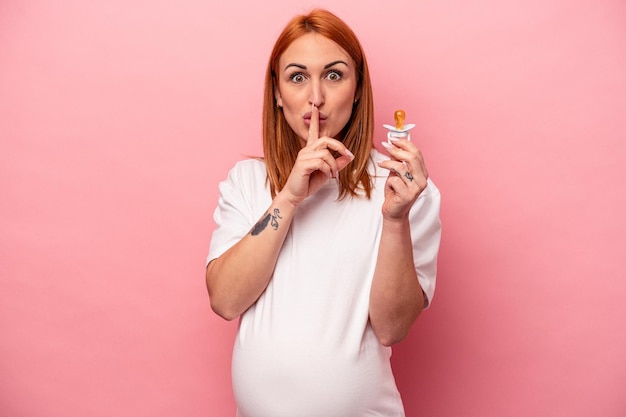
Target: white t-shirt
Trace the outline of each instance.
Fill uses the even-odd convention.
[[[331,179],[321,189],[301,203],[297,210],[282,248],[270,283],[258,300],[241,316],[233,353],[232,376],[239,417],[355,417],[374,416],[397,417],[404,416],[403,406],[390,366],[391,349],[379,343],[368,321],[369,294],[375,267],[382,226],[381,206],[384,200],[384,186],[388,172],[376,166],[376,161],[387,158],[373,149],[369,172],[376,174],[371,199],[347,197],[339,202],[337,182]],[[217,226],[213,233],[207,263],[218,257],[247,234],[271,205],[264,162],[252,159],[238,162],[220,186],[220,199],[214,217]],[[414,261],[419,281],[429,303],[433,296],[441,228],[439,217],[440,193],[431,180],[410,211],[410,219]]]

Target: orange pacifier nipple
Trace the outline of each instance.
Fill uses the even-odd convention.
[[[400,109],[395,111],[394,116],[395,123],[395,127],[397,130],[401,130],[403,128],[405,119],[405,111]]]

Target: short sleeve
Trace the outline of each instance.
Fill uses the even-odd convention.
[[[206,261],[207,265],[212,260],[220,256],[245,236],[263,213],[256,207],[254,199],[260,192],[265,191],[264,178],[257,178],[261,175],[264,176],[264,170],[255,165],[262,164],[258,161],[249,160],[237,164],[231,170],[226,179],[219,184],[219,198],[213,217],[216,226],[212,234],[208,255]]]
[[[429,179],[428,184],[416,201],[410,213],[411,234],[413,245],[413,254],[415,267],[419,282],[426,296],[426,307],[429,306],[434,295],[437,271],[437,261],[441,237],[440,205],[441,201],[440,192],[433,182]]]

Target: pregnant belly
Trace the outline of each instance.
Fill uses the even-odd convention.
[[[234,393],[238,408],[238,417],[323,417],[403,416],[402,405],[391,370],[387,350],[373,349],[350,357],[338,352],[331,352],[299,346],[261,346],[246,342],[245,346],[236,344],[233,354],[233,365],[232,372]]]

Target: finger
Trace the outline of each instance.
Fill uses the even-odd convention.
[[[427,174],[422,170],[411,170],[408,165],[400,161],[388,160],[386,161],[382,161],[378,163],[379,167],[389,170],[390,174],[390,177],[397,177],[401,180],[409,187],[416,186],[420,188],[424,188],[424,185],[427,179]]]
[[[337,177],[339,172],[345,168],[354,158],[354,156],[346,150],[350,155],[341,155],[335,158],[328,149],[324,148],[316,151],[307,153],[303,158],[303,160],[310,161],[318,160],[323,162],[328,169],[332,173],[331,177]]]
[[[395,160],[404,162],[409,170],[414,174],[421,171],[427,176],[428,176],[423,156],[420,150],[411,143],[407,141],[397,142],[393,141],[393,146],[386,142],[382,142],[383,147],[388,151],[390,156]]]
[[[341,156],[336,159],[337,169],[337,171],[342,171],[348,164],[354,160],[354,156],[353,155],[347,156],[348,155],[344,156]]]
[[[416,145],[411,141],[405,138],[390,136],[387,140],[398,147],[409,150],[417,148],[416,147]]]
[[[313,103],[312,107],[310,121],[309,130],[309,134],[307,140],[307,144],[310,144],[316,141],[319,137],[319,110]]]
[[[401,178],[404,177],[404,173],[408,171],[406,165],[402,162],[391,160],[382,161],[378,162],[378,166],[389,171],[389,176],[396,176]]]
[[[383,141],[382,144],[385,148],[391,154],[402,154],[406,155],[410,153],[417,153],[418,149],[415,144],[405,139],[393,139],[392,137],[390,141]]]
[[[332,177],[337,176],[338,172],[338,167],[336,159],[334,158],[329,151],[325,149],[316,152],[310,155],[310,159],[316,160],[322,162],[322,165],[319,165],[319,169],[326,173],[330,173]]]
[[[318,150],[327,149],[335,151],[351,160],[355,158],[354,154],[348,149],[346,147],[342,142],[333,138],[323,137],[318,140],[313,148]]]

